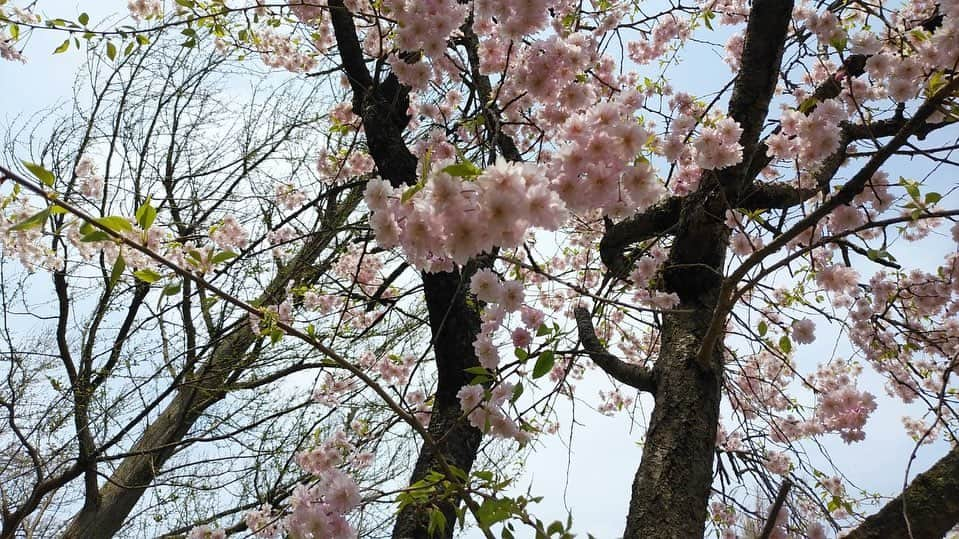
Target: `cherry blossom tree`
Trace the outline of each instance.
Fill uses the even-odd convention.
[[[186,368],[154,406],[157,419],[110,442],[124,448],[101,479],[97,466],[104,442],[89,440],[90,382],[118,361],[86,359],[67,389],[79,445],[52,481],[40,477],[4,506],[4,537],[18,533],[56,491],[76,480],[75,515],[61,525],[66,537],[109,537],[135,516],[148,491],[171,491],[161,481],[175,454],[238,380],[291,383],[289,370],[314,371],[313,408],[347,416],[351,428],[278,448],[302,475],[283,489],[238,495],[237,507],[252,508],[194,518],[190,537],[216,537],[246,531],[264,537],[369,537],[381,532],[368,518],[379,502],[393,503],[392,537],[451,537],[468,521],[485,536],[570,537],[572,522],[545,522],[536,516],[537,493],[516,495],[501,464],[546,442],[568,418],[557,412],[564,400],[587,401],[606,414],[634,413],[644,429],[624,537],[832,537],[942,537],[959,522],[957,420],[959,224],[952,173],[958,84],[959,2],[796,2],[784,0],[454,2],[449,0],[239,2],[135,0],[128,5],[134,25],[98,25],[85,14],[66,20],[38,5],[0,7],[0,54],[10,62],[30,61],[29,34],[64,33],[58,53],[88,46],[115,63],[137,63],[163,36],[178,35],[186,55],[213,49],[217,58],[284,71],[320,90],[289,106],[337,103],[297,142],[316,160],[315,172],[262,160],[263,149],[209,158],[200,168],[246,179],[255,160],[256,181],[219,183],[211,200],[204,173],[191,172],[187,196],[165,186],[163,169],[126,176],[106,170],[116,150],[76,151],[72,160],[20,155],[22,170],[0,169],[16,187],[4,204],[3,253],[53,281],[60,310],[75,308],[62,283],[82,276],[81,258],[95,259],[105,299],[121,286],[144,300],[176,296],[182,324],[199,316],[211,342],[202,358],[190,359],[198,343],[185,343]],[[809,455],[838,443],[866,445],[881,392],[909,411],[902,428],[919,449],[938,440],[946,455],[879,505],[834,467],[823,469]],[[250,368],[285,349],[320,360],[283,362],[274,376]],[[398,466],[405,452],[415,453],[408,479],[391,486],[378,462]],[[827,334],[849,345],[827,357],[808,353]],[[576,390],[586,376],[609,379],[599,397]],[[58,352],[70,373],[64,330],[58,331]],[[641,396],[654,402],[647,417],[632,406]],[[8,422],[15,425],[16,402],[5,396]],[[267,429],[274,419],[246,414]],[[158,177],[155,194],[141,178]],[[114,350],[131,340],[120,331]],[[721,56],[724,67],[703,66]]]

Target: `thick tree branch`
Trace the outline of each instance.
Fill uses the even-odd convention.
[[[368,147],[380,175],[396,187],[416,184],[417,159],[410,151],[403,140],[402,131],[408,123],[406,112],[409,106],[408,88],[398,82],[394,74],[390,74],[384,84],[378,84],[373,78],[365,64],[362,50],[352,15],[341,0],[331,0],[329,4],[332,24],[341,60],[353,92],[353,112],[362,118]]]
[[[574,313],[580,340],[592,360],[604,371],[618,381],[640,390],[655,394],[656,382],[653,372],[641,366],[624,362],[609,352],[598,339],[588,310],[582,307],[575,307]]]
[[[918,475],[904,491],[875,514],[867,518],[862,524],[847,535],[845,539],[880,539],[941,538],[954,526],[959,522],[959,487],[959,445],[955,447],[927,471]]]
[[[730,200],[738,200],[738,193],[755,178],[749,175],[751,161],[765,158],[765,152],[758,154],[758,142],[779,75],[785,39],[788,33],[793,1],[754,1],[747,25],[741,63],[742,67],[737,75],[728,109],[729,116],[738,122],[743,131],[740,140],[743,150],[743,162],[728,170],[724,187]]]
[[[600,257],[607,269],[617,276],[624,277],[628,274],[630,265],[624,255],[625,250],[632,245],[651,238],[668,233],[678,222],[682,198],[678,197],[669,197],[644,211],[618,223],[608,226],[600,242]]]

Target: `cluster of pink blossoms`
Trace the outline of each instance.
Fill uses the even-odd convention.
[[[848,116],[842,104],[834,99],[818,103],[815,110],[808,114],[787,110],[783,112],[780,122],[781,133],[770,135],[767,140],[767,154],[771,157],[778,159],[797,160],[801,168],[808,170],[815,170],[821,162],[839,148],[840,140],[840,122],[846,120]]]
[[[262,62],[269,67],[283,69],[295,73],[303,73],[314,69],[317,64],[317,60],[298,46],[297,42],[287,35],[283,35],[270,30],[263,30],[257,34],[257,47],[260,52]]]
[[[642,106],[643,98],[637,91],[627,91],[619,94],[616,100],[599,104],[569,118],[563,126],[562,135],[568,142],[560,147],[551,168],[555,175],[554,188],[568,206],[576,212],[599,208],[615,218],[622,218],[646,208],[659,201],[666,193],[649,161],[641,157],[641,151],[649,144],[655,144],[655,137],[635,118],[635,111]]]
[[[162,18],[163,14],[163,5],[161,0],[128,0],[128,9],[132,17],[137,21]]]
[[[4,18],[8,22],[19,22],[30,25],[35,25],[41,23],[41,17],[28,9],[24,9],[16,6],[12,6],[12,12],[6,11],[3,5],[0,5],[0,18]],[[4,29],[0,29],[0,59],[25,63],[26,59],[19,50],[15,48],[16,40],[9,36]]]
[[[647,64],[656,60],[668,51],[669,47],[674,40],[684,40],[690,36],[692,29],[689,22],[674,15],[660,18],[653,29],[648,34],[647,39],[639,40],[632,40],[627,43],[627,53],[630,59],[638,64]]]
[[[862,367],[842,360],[835,360],[827,365],[821,365],[815,373],[807,377],[807,382],[817,391],[817,400],[813,415],[810,419],[800,420],[791,414],[776,422],[771,437],[772,441],[783,442],[795,441],[803,437],[816,436],[831,432],[838,433],[846,443],[850,443],[863,440],[865,436],[863,429],[871,413],[875,411],[877,406],[874,395],[856,388],[856,382]]]
[[[14,42],[4,31],[0,31],[0,58],[9,61],[18,61],[22,63],[26,63],[26,58],[14,46]]]
[[[41,226],[13,229],[39,212],[21,197],[8,207],[0,215],[0,245],[6,255],[15,257],[27,270],[32,272],[38,267],[52,270],[63,267],[63,260],[41,244],[43,236]]]
[[[510,248],[518,246],[523,240],[528,229],[533,226],[554,230],[559,227],[565,216],[565,206],[550,188],[541,167],[529,164],[513,164],[500,160],[472,181],[453,176],[442,170],[453,163],[437,163],[428,178],[423,178],[424,188],[413,196],[407,196],[384,180],[376,179],[370,181],[364,194],[367,205],[373,212],[371,222],[378,244],[385,249],[401,245],[411,264],[425,271],[441,271],[451,268],[453,263],[462,264],[475,254],[490,250],[495,246]]]
[[[76,165],[75,170],[75,174],[79,182],[78,187],[81,194],[90,199],[97,199],[102,195],[104,186],[104,178],[96,173],[95,166],[92,159],[87,156],[83,156]]]
[[[650,250],[650,256],[641,257],[637,262],[634,270],[631,274],[630,279],[637,288],[633,295],[632,300],[636,303],[652,309],[663,310],[668,310],[679,304],[680,300],[677,294],[663,292],[650,287],[650,282],[655,276],[656,272],[665,260],[666,252],[657,246]]]
[[[674,113],[666,138],[659,147],[659,151],[668,162],[677,164],[672,191],[679,195],[685,195],[698,188],[700,178],[703,170],[721,169],[738,164],[742,159],[742,148],[738,141],[742,131],[738,123],[730,118],[716,115],[707,117],[704,105],[686,93],[677,93],[669,100]],[[695,130],[705,119],[705,125],[697,138]]]
[[[712,126],[703,128],[700,135],[694,143],[696,164],[703,170],[712,170],[726,168],[738,164],[742,159],[742,148],[739,141],[742,134],[742,130],[736,121],[727,117],[718,121]]]
[[[296,188],[294,185],[281,183],[277,183],[275,187],[275,198],[278,206],[287,210],[296,210],[300,209],[307,199],[307,195],[302,191]]]
[[[245,228],[241,225],[235,217],[231,215],[226,215],[218,225],[211,227],[210,238],[220,249],[227,250],[241,250],[247,246],[249,241],[249,235]]]
[[[356,483],[350,475],[339,468],[351,463],[355,466],[362,466],[369,462],[369,457],[364,454],[354,455],[355,448],[344,432],[338,431],[316,448],[296,454],[295,461],[304,470],[319,479],[312,485],[301,484],[296,487],[289,499],[289,512],[285,515],[275,512],[268,503],[246,514],[245,521],[249,529],[258,537],[270,539],[286,534],[292,537],[334,539],[355,539],[357,535],[345,516],[359,506],[362,500]]]
[[[382,3],[397,21],[394,43],[399,51],[422,51],[429,59],[440,59],[445,54],[449,37],[459,29],[469,13],[469,5],[450,0],[387,0]]]
[[[513,439],[523,445],[530,440],[530,433],[520,427],[508,414],[504,407],[514,392],[516,386],[507,382],[500,382],[489,393],[489,399],[486,398],[486,389],[480,385],[468,385],[461,388],[457,395],[460,401],[463,412],[467,414],[468,421],[474,427],[497,437]]]
[[[504,283],[491,269],[481,269],[474,274],[470,283],[470,290],[478,300],[487,303],[482,316],[481,330],[473,344],[474,350],[481,365],[491,371],[497,369],[500,361],[499,348],[494,342],[496,332],[502,327],[508,314],[519,311],[523,326],[516,327],[511,333],[512,344],[516,347],[524,348],[532,342],[532,332],[536,332],[543,323],[545,316],[542,311],[524,305],[524,289],[523,282],[519,280],[511,280]]]

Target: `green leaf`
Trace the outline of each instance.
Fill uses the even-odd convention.
[[[107,56],[111,61],[115,59],[117,54],[117,49],[114,43],[108,40],[106,47],[106,52]]]
[[[551,331],[549,327],[544,324],[541,324],[537,331],[537,336],[544,336],[550,334]]]
[[[125,218],[120,216],[106,216],[94,220],[101,225],[116,233],[129,232],[133,230],[133,228],[129,221]]]
[[[16,24],[10,24],[8,27],[12,40],[15,41],[19,38],[19,26]]]
[[[148,230],[153,223],[157,215],[157,209],[151,205],[151,198],[149,195],[144,203],[138,208],[135,215],[138,225],[144,230]]]
[[[138,34],[136,37],[136,41],[140,46],[144,46],[150,43],[150,41],[149,37],[143,34]]]
[[[465,482],[468,478],[468,474],[462,469],[452,464],[449,464],[449,469],[453,476],[461,481]]]
[[[485,375],[477,375],[472,378],[469,385],[482,385],[488,383],[493,379],[489,376]]]
[[[62,53],[68,50],[69,48],[70,43],[70,39],[67,39],[53,51],[53,54],[57,54]]]
[[[147,269],[136,270],[133,274],[136,278],[147,283],[151,284],[161,279],[162,275],[155,271],[147,268]]]
[[[521,361],[526,361],[528,358],[528,353],[525,349],[519,347],[515,348],[514,353],[515,357]]]
[[[476,165],[469,161],[461,161],[443,168],[442,171],[450,175],[451,176],[463,178],[473,178],[481,175],[483,171]]]
[[[510,402],[515,403],[520,397],[524,392],[524,387],[521,381],[514,387],[513,393],[510,398]]]
[[[475,516],[480,523],[484,525],[489,526],[509,518],[513,504],[512,500],[503,499],[487,498],[477,511]]]
[[[405,190],[401,196],[401,202],[404,203],[408,202],[415,194],[422,190],[425,186],[425,180],[421,180],[415,185]]]
[[[766,322],[764,321],[760,321],[758,325],[758,333],[760,337],[761,337],[765,336],[768,330],[768,326]]]
[[[109,284],[109,288],[113,288],[119,280],[122,274],[125,269],[125,262],[122,256],[123,255],[119,255],[116,260],[111,272]]]
[[[818,103],[818,99],[815,97],[809,97],[802,102],[799,107],[798,111],[806,115],[810,112],[816,107]]]
[[[178,282],[176,283],[172,283],[165,286],[162,291],[162,295],[166,296],[170,296],[175,295],[179,293],[181,289],[182,284]]]
[[[540,354],[535,363],[532,375],[534,379],[539,378],[551,371],[555,362],[555,352],[552,350],[546,350]]]
[[[474,476],[485,481],[491,481],[494,479],[494,475],[491,471],[485,470],[482,470],[474,472]]]
[[[21,161],[24,166],[38,179],[45,185],[49,187],[53,186],[55,179],[54,174],[41,165],[25,161]]]
[[[26,230],[42,226],[50,215],[51,211],[48,207],[19,223],[11,227],[9,230],[14,231]]]
[[[477,367],[472,367],[465,369],[465,372],[476,375],[490,375],[489,371],[484,367],[480,366],[475,366]]]
[[[429,512],[428,534],[432,537],[442,535],[446,528],[447,520],[442,511],[437,506],[432,506]]]
[[[78,18],[79,23],[82,25],[86,26],[89,22],[89,15],[86,13],[81,13]]]
[[[789,337],[784,335],[780,338],[779,343],[779,348],[786,354],[790,353],[792,346]]]
[[[80,239],[81,242],[90,242],[107,241],[113,238],[107,233],[101,230],[93,230],[83,235]]]
[[[181,6],[192,9],[196,3],[192,0],[176,0],[176,3]]]
[[[925,194],[925,205],[932,205],[937,203],[943,198],[941,194],[936,192],[930,192]]]
[[[839,53],[845,50],[848,42],[847,38],[843,36],[844,37],[837,38],[830,41],[830,45],[832,45]]]
[[[238,256],[237,254],[231,251],[223,251],[213,256],[211,260],[211,264],[217,264],[229,260]]]

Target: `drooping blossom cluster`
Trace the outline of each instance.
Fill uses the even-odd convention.
[[[541,167],[529,164],[512,164],[501,160],[484,171],[471,182],[443,171],[453,163],[437,164],[420,190],[411,196],[379,179],[370,180],[364,195],[368,207],[373,211],[371,222],[378,244],[387,249],[401,244],[410,264],[427,271],[438,271],[451,268],[452,263],[463,264],[472,256],[495,247],[510,248],[519,246],[530,226],[554,231],[565,218],[565,206],[548,184]]]
[[[807,318],[802,318],[804,319],[792,321],[790,335],[793,341],[800,344],[807,344],[812,343],[815,339],[815,322]]]
[[[396,19],[397,24],[394,45],[400,51],[422,51],[428,58],[438,60],[442,58],[447,48],[447,41],[453,33],[459,29],[469,12],[469,5],[450,0],[414,1],[410,0],[388,0],[382,3]]]
[[[307,195],[301,190],[290,184],[277,183],[275,187],[275,197],[278,205],[284,209],[289,210],[295,210],[300,209],[307,199]]]
[[[246,247],[249,242],[249,234],[233,215],[228,215],[223,218],[219,224],[211,228],[210,238],[221,250],[241,250]]]
[[[572,210],[582,211],[600,208],[613,217],[622,218],[644,209],[659,201],[666,193],[650,162],[640,152],[654,139],[653,134],[636,119],[635,112],[642,104],[642,96],[633,90],[622,93],[615,101],[600,104],[569,118],[564,124],[562,135],[568,142],[560,147],[553,164],[555,189]]]
[[[690,36],[691,30],[689,22],[673,14],[657,21],[652,31],[648,33],[647,39],[639,40],[630,40],[627,44],[627,50],[629,58],[638,64],[645,64],[655,61],[665,54],[674,40],[684,40]]]
[[[4,31],[0,29],[0,58],[9,61],[17,61],[22,63],[26,63],[26,59],[20,51],[16,49],[14,40]]]
[[[8,204],[0,214],[0,244],[6,256],[13,256],[29,271],[33,271],[38,267],[52,270],[63,267],[63,259],[40,243],[43,237],[42,224],[38,222],[37,226],[24,226],[28,219],[38,214],[40,210],[30,205],[24,197],[16,200],[8,199],[3,202]]]
[[[785,110],[780,120],[781,132],[768,136],[767,143],[767,155],[777,159],[797,160],[802,169],[815,170],[825,158],[833,154],[839,147],[841,141],[840,124],[848,115],[839,100],[831,99],[817,104],[815,109],[808,114],[795,110]]]
[[[742,159],[742,148],[739,141],[742,134],[742,130],[737,122],[730,118],[723,118],[711,126],[703,128],[701,133],[694,143],[695,155],[695,161],[702,170],[712,170],[726,168],[739,163]]]
[[[522,428],[509,415],[506,407],[515,389],[514,384],[507,382],[500,382],[487,394],[487,390],[481,385],[466,385],[457,393],[462,409],[471,425],[476,428],[500,438],[513,439],[524,445],[530,438],[530,433]]]
[[[273,68],[284,69],[291,72],[298,73],[308,72],[316,67],[317,61],[312,55],[299,47],[296,41],[286,35],[270,30],[264,30],[257,34],[257,48],[260,52],[261,59],[265,65]]]
[[[668,162],[675,164],[677,168],[671,188],[675,194],[684,195],[693,191],[698,187],[702,171],[725,168],[739,163],[742,159],[742,148],[738,141],[742,132],[741,128],[735,120],[715,114],[707,115],[706,106],[689,94],[678,92],[673,95],[670,101],[674,114],[670,123],[668,133],[658,149]],[[700,124],[704,124],[697,137],[696,129]]]
[[[356,539],[356,533],[345,516],[359,506],[362,500],[358,487],[351,475],[340,469],[347,465],[360,466],[368,461],[368,457],[355,453],[356,449],[344,431],[336,431],[326,440],[314,448],[298,453],[294,458],[300,467],[315,478],[311,484],[297,484],[287,502],[289,509],[285,512],[278,511],[266,504],[246,514],[245,522],[254,535],[266,539],[272,539],[285,534],[293,537],[339,539]]]
[[[102,194],[104,186],[104,178],[96,173],[93,160],[88,156],[82,156],[77,164],[75,168],[75,174],[79,182],[78,187],[79,192],[84,196],[90,199],[98,199]]]
[[[162,0],[129,0],[127,5],[130,13],[133,18],[138,21],[163,18],[163,5]]]
[[[771,436],[774,441],[783,442],[795,441],[803,437],[816,436],[832,432],[838,433],[846,443],[850,443],[863,440],[865,436],[864,427],[871,413],[875,411],[877,405],[873,395],[856,387],[861,367],[853,363],[837,359],[826,365],[820,365],[817,371],[806,378],[806,382],[816,391],[816,401],[812,416],[807,419],[800,419],[790,413],[775,422]]]

